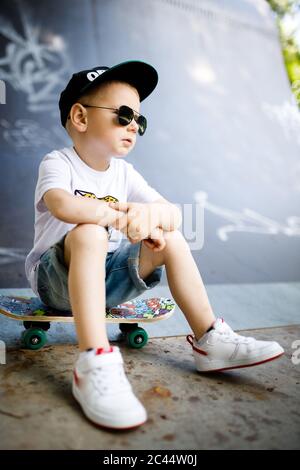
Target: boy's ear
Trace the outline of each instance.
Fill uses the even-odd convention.
[[[74,103],[71,108],[70,113],[70,119],[72,123],[72,124],[76,129],[79,132],[85,132],[85,131],[87,127],[87,121],[88,121],[86,108],[84,107],[79,103]]]

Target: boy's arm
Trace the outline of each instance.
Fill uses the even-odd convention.
[[[105,227],[110,225],[124,215],[124,212],[120,212],[110,208],[107,202],[96,199],[73,196],[73,195],[62,189],[51,189],[46,191],[43,197],[46,206],[53,216],[62,221],[72,224],[90,223],[100,225]]]

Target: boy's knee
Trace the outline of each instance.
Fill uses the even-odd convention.
[[[169,250],[176,250],[176,252],[180,251],[181,249],[184,250],[188,249],[189,251],[189,246],[182,233],[178,230],[168,232],[164,232],[164,236],[166,244],[164,251],[166,252]]]
[[[179,230],[173,230],[175,231],[164,232],[164,236],[166,243],[172,243],[185,240],[182,234]]]
[[[97,245],[101,244],[106,248],[108,248],[108,234],[107,230],[103,227],[95,224],[79,224],[70,231],[68,235],[70,238],[70,243],[73,243],[87,245],[95,244]]]

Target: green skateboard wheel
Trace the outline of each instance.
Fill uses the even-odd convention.
[[[46,344],[47,340],[47,336],[44,330],[37,328],[32,327],[23,332],[22,337],[22,341],[26,349],[37,350],[41,348]]]
[[[137,328],[128,332],[126,335],[126,339],[127,345],[133,348],[138,349],[143,347],[147,344],[148,340],[148,335],[146,331],[142,328]]]

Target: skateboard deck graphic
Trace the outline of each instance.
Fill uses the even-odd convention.
[[[47,339],[45,331],[49,330],[51,322],[74,322],[74,318],[71,311],[62,311],[54,309],[43,304],[38,297],[24,297],[0,295],[0,313],[14,320],[23,321],[25,329],[22,335],[22,339],[24,346],[30,349],[39,349],[45,344]],[[148,299],[136,299],[121,304],[111,308],[106,308],[106,321],[109,323],[119,323],[121,332],[125,335],[127,344],[135,348],[140,348],[147,344],[148,336],[146,332],[143,328],[138,327],[138,323],[145,322],[153,322],[169,318],[173,313],[175,308],[175,304],[173,300],[168,298],[150,298]]]

